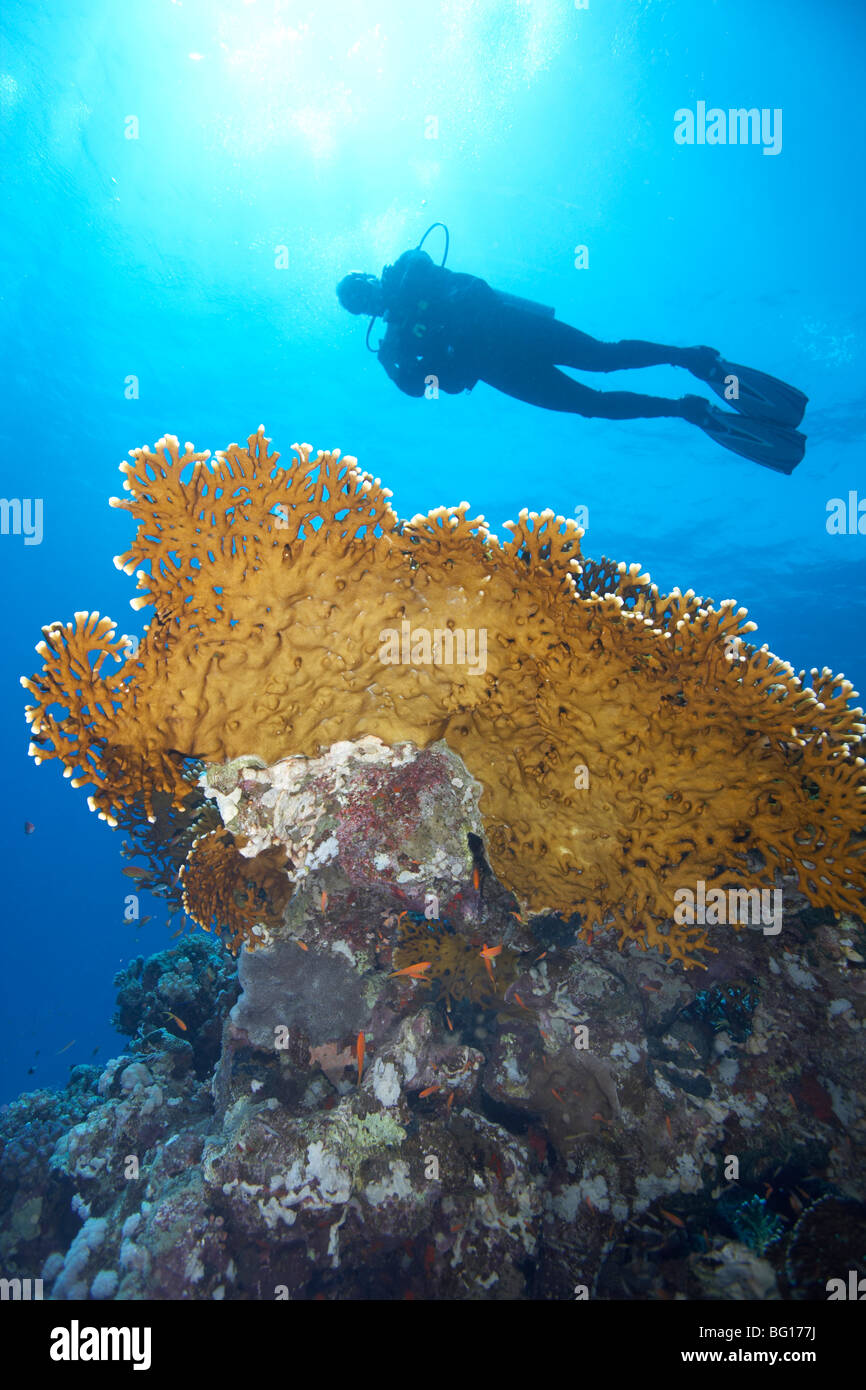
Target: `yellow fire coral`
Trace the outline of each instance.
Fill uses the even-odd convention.
[[[352,460],[299,445],[291,467],[280,468],[261,427],[244,448],[234,445],[214,460],[169,436],[122,466],[129,498],[118,502],[139,524],[132,548],[115,562],[128,573],[138,569],[138,606],[155,610],[139,650],[109,674],[123,647],[110,620],[85,614],[44,629],[42,672],[23,682],[35,700],[27,709],[37,759],[59,758],[75,785],[93,783],[92,806],[111,821],[134,796],[183,795],[183,759],[217,762],[253,752],[269,762],[371,733],[386,741],[447,742],[483,786],[482,808],[491,865],[527,908],[582,912],[587,927],[611,923],[623,938],[660,946],[687,964],[707,939],[702,928],[671,925],[675,891],[704,882],[771,883],[774,869],[792,876],[811,903],[857,912],[864,892],[864,726],[844,678],[814,671],[811,689],[784,662],[741,641],[753,627],[730,600],[716,608],[689,593],[660,594],[639,568],[581,559],[579,527],[550,513],[522,514],[503,543],[464,504],[399,522],[385,489]],[[745,851],[760,850],[767,868],[748,870]]]
[[[261,928],[278,927],[291,894],[291,884],[285,872],[285,856],[279,848],[271,847],[251,859],[243,858],[232,834],[221,828],[195,840],[183,869],[183,905],[189,916],[206,931],[217,930],[224,935],[228,948],[236,953],[243,943],[251,948],[267,939]]]

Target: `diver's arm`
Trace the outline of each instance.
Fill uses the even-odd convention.
[[[388,334],[378,350],[378,358],[391,380],[406,394],[416,398],[423,397],[425,390],[425,378],[427,374],[422,363],[410,358],[398,357],[388,342]]]
[[[472,367],[473,358],[467,351],[467,340],[471,338],[497,296],[485,282],[473,276],[452,272],[434,264],[424,251],[413,250],[403,254],[393,266],[386,268],[382,276],[388,330],[379,352],[380,360],[391,378],[404,393],[417,397],[424,396],[429,378],[434,378],[437,389],[453,394],[472,389],[478,378]]]

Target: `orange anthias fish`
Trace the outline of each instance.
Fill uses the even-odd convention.
[[[356,1049],[358,1064],[358,1080],[357,1084],[360,1085],[361,1083],[365,1053],[365,1036],[363,1032],[359,1032],[357,1039]]]
[[[187,1031],[187,1027],[186,1023],[171,1011],[166,1011],[166,1015],[175,1022],[182,1031]]]
[[[483,948],[479,953],[484,960],[491,982],[494,980],[492,962],[502,949],[501,945],[494,947],[489,947],[485,944]]]
[[[479,889],[480,883],[480,877],[477,865],[473,870],[473,886],[476,891],[480,890]]]
[[[323,890],[321,894],[321,898],[320,902],[321,912],[324,914],[326,911],[328,903],[328,896],[327,892]]]
[[[389,978],[397,976],[405,976],[413,978],[423,978],[424,974],[430,967],[432,963],[429,961],[423,961],[390,973]]]

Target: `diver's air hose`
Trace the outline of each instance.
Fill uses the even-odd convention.
[[[450,245],[450,235],[446,224],[439,222],[434,222],[425,232],[415,250],[420,250],[423,246],[424,242],[431,231],[438,227],[442,228],[445,234],[445,247],[443,256],[440,264],[440,268],[445,266]]]

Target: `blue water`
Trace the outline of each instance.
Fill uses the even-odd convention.
[[[865,487],[864,438],[863,100],[846,75],[863,46],[866,12],[852,0],[819,7],[794,0],[675,0],[503,3],[488,0],[299,4],[268,0],[5,1],[0,79],[3,124],[2,495],[44,499],[43,543],[0,536],[6,599],[2,681],[4,933],[0,1098],[65,1079],[69,1065],[120,1050],[110,1024],[113,972],[131,957],[166,945],[165,909],[142,894],[147,927],[124,924],[120,844],[53,767],[32,764],[18,676],[41,665],[33,650],[43,624],[88,608],[112,615],[128,633],[142,630],[127,604],[135,589],[110,563],[132,538],[127,516],[108,508],[126,451],[170,432],[211,450],[245,439],[261,423],[285,455],[295,439],[345,450],[391,487],[401,516],[466,499],[497,528],[521,509],[590,507],[586,553],[642,562],[658,583],[744,603],[765,642],[797,668],[830,665],[866,692],[866,535],[828,535],[827,501]],[[422,402],[401,395],[364,347],[364,323],[339,309],[333,286],[348,269],[382,270],[438,219],[451,228],[450,268],[480,274],[494,286],[557,306],[558,316],[599,337],[708,345],[795,383],[809,394],[807,457],[790,479],[737,459],[679,420],[593,421],[541,412],[478,385],[471,394]],[[675,144],[674,112],[701,102],[783,110],[783,149]],[[700,388],[687,373],[661,368],[588,380],[592,385],[677,395]],[[588,246],[589,268],[574,269],[576,246]],[[127,377],[138,377],[139,398],[125,397]]]

